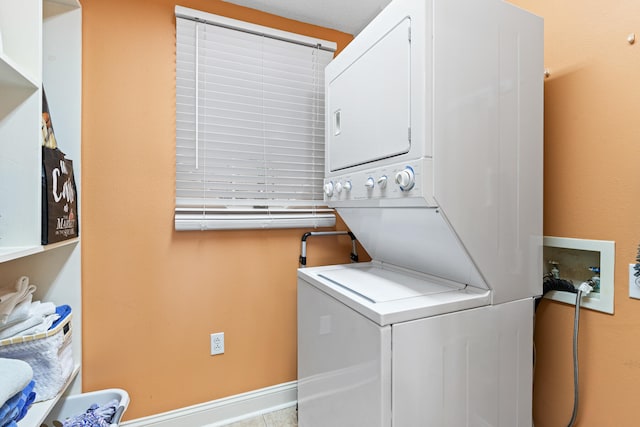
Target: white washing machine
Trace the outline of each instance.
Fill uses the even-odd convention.
[[[433,277],[403,271],[374,262],[301,270],[298,288],[299,426],[304,427],[321,427],[456,426],[531,426],[533,317],[532,298],[491,306],[489,291],[481,291]]]
[[[369,263],[299,269],[298,274],[298,412],[300,427],[485,427],[530,427],[532,403],[533,298],[542,293],[543,20],[502,0],[394,0],[325,68],[326,152],[324,187],[326,204],[335,208],[374,261]]]

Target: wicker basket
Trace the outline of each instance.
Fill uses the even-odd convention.
[[[63,321],[54,328],[39,334],[10,338],[0,341],[0,357],[23,360],[33,368],[33,379],[35,383],[34,391],[36,395],[35,402],[51,399],[58,394],[72,373],[74,368],[71,341],[71,313]]]

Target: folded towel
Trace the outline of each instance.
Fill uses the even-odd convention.
[[[32,295],[28,295],[24,300],[15,306],[15,307],[9,315],[5,323],[4,324],[0,323],[0,331],[8,327],[27,319],[31,315]]]
[[[0,409],[0,427],[4,427],[13,425],[25,416],[30,406],[35,399],[35,394],[33,390],[35,383],[34,381],[30,381],[28,385],[21,391],[7,401]]]
[[[29,364],[21,360],[0,358],[0,377],[2,380],[0,383],[0,404],[4,404],[6,402],[25,388],[33,378],[33,370]]]
[[[59,318],[58,314],[54,313],[54,314],[45,315],[40,322],[16,335],[21,336],[33,335],[45,332],[50,329],[53,323]]]
[[[33,391],[35,387],[35,381],[32,380],[25,388],[20,394],[20,399],[18,403],[18,408],[20,409],[20,413],[15,421],[19,421],[26,416],[28,410],[31,405],[35,400],[36,396],[35,392]]]
[[[27,276],[22,276],[17,281],[15,285],[15,291],[12,292],[10,289],[6,289],[0,290],[0,324],[6,323],[10,314],[13,310],[20,302],[24,301],[27,297],[35,292],[36,288],[34,285],[29,285],[29,280]]]
[[[19,393],[13,397],[3,405],[0,409],[0,427],[5,427],[9,425],[15,421],[20,412],[20,411],[17,407],[17,403],[21,394]]]
[[[29,335],[46,331],[57,318],[48,316],[58,316],[55,312],[55,304],[50,302],[42,303],[39,301],[32,302],[31,316],[25,320],[1,330],[0,331],[0,340],[16,336]]]

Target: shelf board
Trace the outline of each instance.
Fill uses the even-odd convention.
[[[22,246],[18,247],[0,247],[0,263],[6,262],[25,257],[46,251],[53,250],[62,247],[79,243],[79,237],[74,238],[51,244],[47,245]]]
[[[38,253],[43,252],[43,247],[39,245],[35,246],[8,247],[0,247],[0,262],[5,262],[17,259]]]
[[[80,3],[76,0],[43,0],[43,18],[47,18],[61,14],[81,7]]]
[[[42,246],[42,247],[44,251],[53,250],[62,247],[70,245],[77,244],[79,241],[79,237],[75,237],[75,238],[68,239],[63,241],[50,244]]]
[[[13,110],[27,99],[38,90],[39,84],[34,80],[14,61],[6,54],[0,51],[0,92],[2,99],[0,103],[0,121]]]
[[[81,6],[78,0],[43,0],[43,4],[49,3],[53,3],[68,6],[72,8],[80,8]]]
[[[81,366],[76,363],[74,370],[60,392],[52,399],[36,403],[31,406],[26,415],[22,420],[18,422],[18,427],[39,427],[44,422],[48,415],[60,399],[77,375]]]
[[[23,88],[35,90],[38,88],[38,84],[24,72],[22,71],[20,66],[4,53],[0,51],[0,87],[10,87]]]

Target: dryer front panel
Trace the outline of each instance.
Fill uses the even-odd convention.
[[[329,81],[326,96],[328,105],[327,110],[328,121],[327,138],[328,167],[331,172],[407,153],[411,146],[410,96],[411,92],[410,18],[404,18],[393,26],[374,44],[339,74]]]

